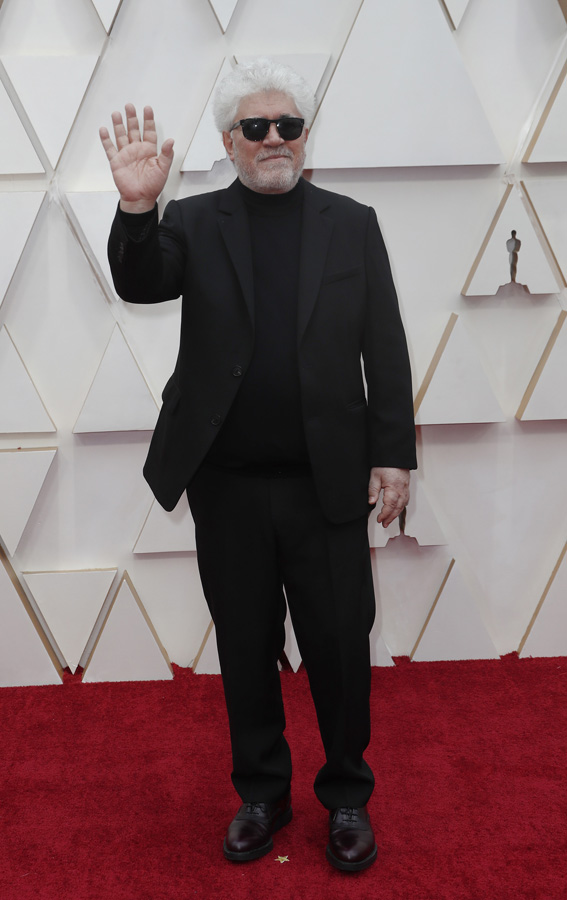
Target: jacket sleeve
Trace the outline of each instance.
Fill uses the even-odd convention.
[[[363,357],[368,396],[370,455],[371,465],[413,469],[417,467],[411,372],[406,339],[387,253],[374,210],[369,208],[366,239],[367,310],[363,347]]]
[[[186,245],[179,206],[175,200],[169,202],[159,225],[157,206],[150,212],[137,215],[125,214],[118,207],[111,229],[108,245],[108,256],[115,289],[123,300],[134,303],[156,303],[177,298],[182,292],[186,260]]]

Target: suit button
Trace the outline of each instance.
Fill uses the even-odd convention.
[[[242,366],[238,365],[234,367],[232,371],[232,375],[235,377],[240,377],[243,373]]]
[[[219,414],[216,414],[211,417],[210,422],[213,426],[217,426],[221,424],[222,418]]]

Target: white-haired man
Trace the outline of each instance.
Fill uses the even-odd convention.
[[[315,780],[316,796],[329,811],[330,828],[327,859],[340,870],[359,871],[375,861],[377,849],[367,810],[375,779],[363,756],[370,738],[370,675],[369,634],[375,613],[367,534],[368,511],[384,493],[378,520],[386,527],[404,508],[408,499],[409,470],[416,465],[409,359],[387,256],[373,210],[347,198],[315,188],[301,177],[316,98],[304,80],[290,69],[265,59],[237,68],[222,81],[215,98],[215,118],[238,179],[227,189],[168,203],[159,226],[156,206],[173,158],[173,140],[166,140],[159,153],[152,109],[145,107],[142,135],[133,106],[126,106],[126,127],[119,112],[113,114],[115,145],[104,127],[101,136],[121,198],[109,241],[109,257],[118,294],[128,302],[153,303],[183,296],[180,348],[176,367],[163,392],[163,405],[143,471],[161,505],[171,510],[186,489],[195,524],[199,567],[205,596],[214,620],[230,727],[234,785],[243,802],[223,841],[225,857],[236,862],[259,858],[272,849],[272,835],[291,820],[291,758],[287,742],[278,666],[283,647],[286,598],[313,696],[326,759]]]

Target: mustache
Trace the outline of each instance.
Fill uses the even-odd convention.
[[[272,158],[281,157],[283,156],[290,159],[293,159],[293,153],[287,148],[283,147],[272,151],[265,150],[260,152],[256,158],[257,161],[260,161]]]

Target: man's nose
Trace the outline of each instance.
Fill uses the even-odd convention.
[[[275,146],[279,145],[284,142],[279,133],[276,126],[275,122],[271,122],[268,133],[264,139],[264,143],[271,146]]]

